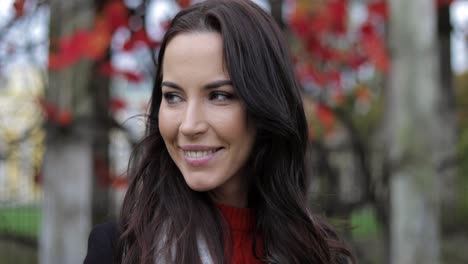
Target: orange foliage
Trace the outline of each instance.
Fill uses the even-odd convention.
[[[115,98],[111,100],[110,104],[110,108],[112,111],[116,111],[121,110],[127,107],[127,104],[125,100],[121,98]]]
[[[367,23],[362,26],[361,31],[362,45],[365,51],[368,55],[369,61],[373,63],[377,69],[383,72],[387,72],[389,68],[390,63],[388,54],[386,49],[385,42],[381,36],[377,33],[373,25],[369,23]]]
[[[111,186],[114,188],[119,189],[124,188],[129,185],[128,184],[128,177],[114,175],[116,174],[111,171],[109,164],[101,158],[97,157],[94,161],[94,169],[95,175],[97,179],[98,184],[102,186]]]
[[[38,103],[42,110],[44,114],[45,119],[48,121],[58,125],[62,127],[65,127],[70,126],[73,120],[73,117],[70,111],[66,109],[61,109],[56,105],[48,101],[43,98],[38,98]]]
[[[328,134],[332,132],[334,128],[336,120],[335,116],[332,110],[332,109],[325,105],[320,103],[319,102],[316,106],[316,111],[317,117],[319,121],[324,129],[325,134]]]
[[[113,0],[115,1],[110,1],[105,7],[103,13],[103,15],[107,24],[109,32],[113,32],[120,27],[125,27],[128,25],[128,21],[129,15],[127,8],[122,0]]]
[[[179,5],[182,9],[184,9],[190,6],[192,1],[190,0],[176,0]]]
[[[355,95],[358,101],[365,102],[369,102],[371,97],[371,95],[368,88],[366,86],[362,85],[360,85],[355,91]]]
[[[128,51],[134,49],[135,46],[138,42],[143,43],[151,47],[157,46],[161,43],[151,40],[146,31],[143,28],[133,33],[132,38],[129,39],[124,45],[123,49]]]
[[[105,76],[112,76],[119,75],[124,77],[128,80],[132,82],[138,82],[143,81],[144,77],[142,73],[138,73],[127,71],[122,71],[114,68],[110,62],[106,62],[102,64],[101,64],[99,68],[99,72]]]
[[[438,7],[447,6],[448,6],[453,3],[454,0],[436,0],[436,3]]]
[[[372,16],[382,17],[383,19],[387,19],[388,17],[388,8],[387,4],[385,0],[380,0],[378,1],[377,1],[369,3],[368,8],[369,14]]]
[[[382,38],[377,32],[373,23],[369,21],[361,27],[361,38],[355,45],[362,45],[363,50],[356,49],[340,50],[332,46],[327,41],[330,37],[339,38],[347,31],[347,1],[345,0],[324,1],[321,8],[316,6],[312,11],[303,7],[303,5],[299,5],[290,19],[291,27],[298,37],[303,42],[307,52],[316,60],[325,63],[332,63],[335,65],[345,65],[353,69],[357,69],[361,65],[367,61],[375,65],[378,70],[387,71],[389,66],[389,59],[385,44]],[[383,1],[371,2],[368,7],[371,16],[378,16],[384,19],[388,17],[386,3]]]
[[[66,110],[62,110],[57,113],[57,116],[55,121],[61,126],[63,127],[67,127],[67,126],[71,125],[72,121],[72,115],[70,111]]]
[[[13,2],[13,7],[15,11],[15,17],[18,17],[16,18],[23,16],[25,11],[24,8],[24,7],[26,0],[17,0]]]

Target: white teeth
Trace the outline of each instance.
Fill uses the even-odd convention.
[[[186,156],[190,158],[201,158],[209,155],[217,151],[215,150],[210,150],[206,151],[184,151],[185,156]]]

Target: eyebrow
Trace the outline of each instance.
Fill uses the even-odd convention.
[[[209,89],[207,90],[218,88],[227,85],[232,85],[232,81],[230,80],[222,80],[218,81],[215,81],[207,84],[202,87],[205,89]],[[182,87],[177,84],[173,82],[167,81],[163,81],[161,85],[164,86],[180,90],[183,90]]]

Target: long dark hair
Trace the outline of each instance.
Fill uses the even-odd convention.
[[[120,254],[116,260],[120,263],[154,263],[155,259],[164,259],[164,263],[202,263],[199,246],[202,239],[214,263],[231,263],[225,256],[225,239],[228,232],[222,217],[207,193],[193,191],[186,184],[180,172],[168,153],[158,127],[158,113],[161,101],[162,63],[167,45],[176,35],[191,32],[216,32],[222,35],[224,62],[239,97],[245,104],[248,117],[256,126],[255,142],[247,167],[252,178],[248,198],[249,207],[256,208],[255,237],[262,236],[263,252],[256,252],[256,239],[251,253],[267,263],[339,263],[342,257],[353,259],[350,253],[337,237],[332,229],[321,223],[308,212],[306,201],[307,182],[304,163],[307,140],[307,129],[300,88],[294,76],[287,44],[282,32],[269,14],[250,1],[242,0],[209,0],[190,7],[178,13],[171,23],[162,41],[159,53],[157,69],[147,124],[147,132],[135,161],[135,170],[130,170],[132,178],[122,208],[120,222],[121,234],[118,247]]]

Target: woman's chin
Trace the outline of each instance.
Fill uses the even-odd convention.
[[[197,192],[205,192],[210,191],[216,188],[216,186],[215,184],[203,181],[195,181],[197,182],[190,181],[186,181],[187,184],[190,189]]]

